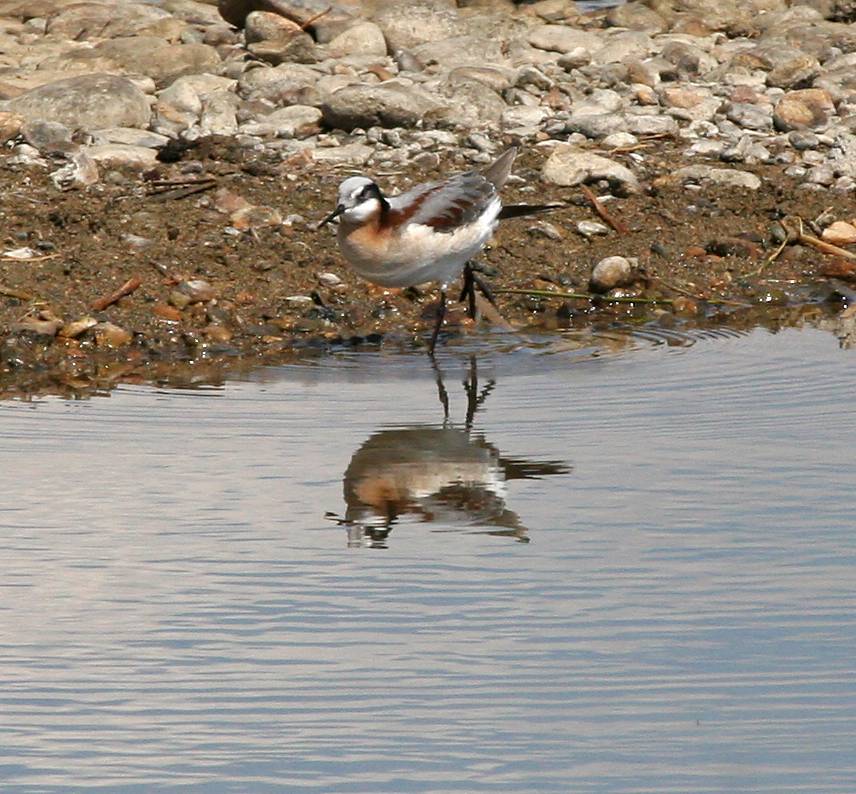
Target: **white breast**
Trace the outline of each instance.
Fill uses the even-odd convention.
[[[459,277],[465,263],[477,255],[490,239],[496,226],[501,203],[497,197],[476,221],[451,232],[439,232],[429,226],[418,224],[406,224],[399,235],[392,233],[384,237],[371,237],[352,232],[343,223],[339,229],[339,243],[343,254],[354,269],[367,280],[383,286],[404,287],[431,282],[447,285]]]

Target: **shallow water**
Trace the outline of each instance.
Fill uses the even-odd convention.
[[[444,347],[439,368],[451,418],[444,424],[437,374],[423,357],[362,353],[260,372],[254,379],[191,392],[122,387],[104,399],[0,404],[0,539],[4,569],[0,619],[0,776],[3,791],[154,790],[380,792],[568,791],[701,792],[852,791],[856,773],[856,539],[853,508],[856,352],[840,350],[833,335],[805,329],[674,337],[642,336],[501,348],[497,341]]]

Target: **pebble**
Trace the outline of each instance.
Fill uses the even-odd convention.
[[[823,230],[821,239],[839,246],[850,245],[856,243],[856,223],[850,223],[843,221],[835,221]]]
[[[515,14],[506,0],[482,0],[459,7],[451,0],[410,0],[400,3],[310,0],[125,0],[121,3],[28,3],[27,20],[5,16],[3,79],[0,83],[0,144],[6,144],[6,162],[52,168],[51,179],[62,190],[96,185],[101,164],[111,182],[123,168],[147,170],[155,165],[154,153],[172,139],[197,140],[211,133],[228,137],[236,146],[285,158],[297,155],[337,168],[400,167],[409,162],[433,170],[460,140],[485,140],[465,156],[477,165],[498,151],[502,135],[525,146],[555,139],[577,151],[555,148],[541,174],[544,181],[569,186],[604,178],[621,193],[638,192],[648,152],[634,153],[618,162],[585,151],[576,141],[600,141],[605,149],[631,148],[644,136],[670,137],[689,157],[710,157],[736,163],[777,163],[804,173],[815,188],[850,191],[856,178],[856,98],[853,77],[856,35],[839,17],[843,0],[807,0],[796,7],[782,0],[704,2],[700,0],[650,0],[620,4],[591,19],[566,0],[547,0],[521,5]],[[701,177],[756,190],[754,175],[720,168]],[[822,160],[805,164],[793,160],[794,153],[816,151]]]
[[[675,170],[674,175],[678,180],[697,182],[709,181],[716,184],[753,190],[759,189],[761,185],[761,179],[754,174],[736,169],[726,169],[703,165],[685,167]]]
[[[108,322],[101,322],[91,327],[95,335],[96,345],[99,347],[104,347],[113,349],[126,346],[132,341],[133,335],[125,329],[115,324]]]
[[[94,318],[86,316],[75,321],[65,324],[59,332],[59,336],[64,338],[75,339],[80,336],[88,330],[98,325],[98,321]]]
[[[617,287],[630,286],[635,280],[636,276],[634,267],[627,258],[620,256],[610,256],[599,261],[594,267],[591,274],[589,286],[592,292],[604,293]]]
[[[628,167],[607,158],[570,146],[557,146],[542,167],[541,177],[548,183],[565,186],[574,186],[602,179],[606,179],[614,189],[623,194],[637,193],[640,189],[638,179]]]
[[[586,238],[597,236],[607,235],[609,232],[609,228],[604,224],[594,221],[579,221],[576,225],[576,229],[579,234]]]
[[[204,280],[199,279],[180,282],[175,291],[187,297],[189,303],[198,303],[213,300],[217,297],[217,293],[211,284]]]

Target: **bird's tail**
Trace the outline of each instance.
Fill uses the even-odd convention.
[[[514,160],[518,153],[518,147],[512,146],[500,155],[497,160],[481,172],[483,177],[493,184],[497,191],[501,189],[509,177]]]
[[[566,208],[567,204],[559,203],[555,204],[535,205],[525,204],[503,205],[497,218],[500,220],[511,219],[521,217],[525,217],[545,212]]]

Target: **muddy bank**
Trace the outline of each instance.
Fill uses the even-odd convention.
[[[413,350],[425,347],[437,298],[431,288],[394,291],[368,286],[345,266],[330,230],[317,231],[313,225],[330,207],[343,171],[308,162],[249,158],[226,139],[208,141],[186,160],[153,168],[142,178],[130,173],[85,191],[59,192],[42,170],[15,165],[0,169],[4,207],[3,259],[0,263],[0,391],[5,397],[35,392],[84,393],[125,381],[213,382],[234,370],[340,349],[379,345]],[[681,156],[667,143],[652,140],[647,151],[644,191],[602,204],[620,230],[584,236],[585,223],[606,225],[580,189],[544,185],[538,178],[546,154],[534,147],[522,153],[504,197],[510,203],[545,198],[569,205],[545,218],[506,221],[482,259],[505,320],[514,328],[556,333],[569,328],[652,323],[668,327],[782,325],[821,321],[833,329],[854,288],[852,262],[801,243],[781,245],[780,222],[789,215],[827,223],[853,216],[851,197],[803,190],[799,182],[762,165],[754,169],[766,186],[757,192],[709,185],[692,191],[668,178]],[[595,298],[547,297],[544,293],[588,293],[592,267],[613,254],[629,258],[634,266],[635,282]],[[433,169],[405,168],[378,178],[389,191],[468,167],[462,156],[447,152]],[[236,227],[235,207],[262,207],[280,216],[277,224]],[[471,323],[457,306],[449,318],[447,338],[485,333],[492,322]],[[187,179],[197,191],[186,196]],[[108,303],[124,287],[128,294]],[[504,292],[530,289],[533,295]]]

